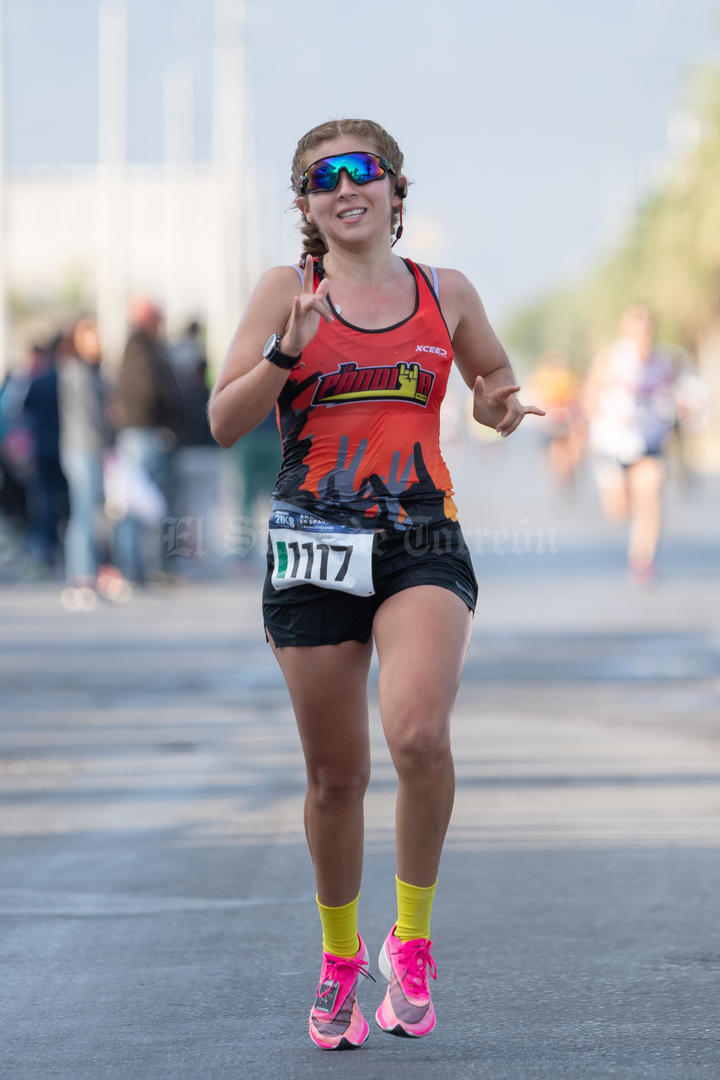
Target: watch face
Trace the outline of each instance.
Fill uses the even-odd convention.
[[[263,357],[268,359],[268,356],[279,348],[280,340],[281,340],[280,336],[277,332],[273,332],[267,342],[263,350]]]

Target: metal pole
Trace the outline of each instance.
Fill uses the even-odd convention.
[[[127,290],[126,187],[127,71],[127,17],[126,0],[103,0],[99,13],[99,83],[98,178],[97,316],[104,352],[111,362],[117,362],[123,348],[126,330]]]
[[[262,262],[266,254],[263,236],[267,237],[268,231],[261,220],[258,192],[258,173],[255,149],[255,130],[254,119],[255,113],[252,87],[248,84],[246,88],[246,115],[244,153],[244,175],[245,179],[244,202],[244,240],[243,247],[248,295],[254,283],[259,277],[263,269]]]
[[[211,361],[216,367],[224,356],[249,291],[246,263],[244,219],[247,211],[245,193],[245,77],[244,52],[245,0],[215,0],[215,31],[213,69],[213,204],[211,208],[213,237],[208,282],[208,352]]]
[[[164,301],[167,329],[171,336],[180,331],[182,322],[189,317],[186,292],[188,263],[192,258],[186,238],[190,223],[185,216],[192,211],[186,195],[194,190],[193,178],[194,151],[194,91],[191,70],[185,66],[175,65],[166,72],[164,87],[165,147],[164,249],[165,263],[165,294]]]

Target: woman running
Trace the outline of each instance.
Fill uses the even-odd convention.
[[[657,576],[656,556],[662,527],[662,497],[666,474],[665,449],[676,421],[676,378],[669,354],[656,344],[654,321],[650,311],[642,305],[633,305],[623,313],[619,337],[593,358],[584,389],[584,402],[589,422],[590,444],[594,457],[594,469],[603,511],[608,520],[629,522],[627,557],[630,577],[641,584],[653,583]]]
[[[397,914],[380,951],[379,966],[389,985],[375,1018],[380,1028],[395,1035],[424,1036],[436,1025],[427,977],[436,978],[429,924],[441,853],[455,795],[449,721],[469,641],[478,585],[458,522],[450,477],[439,448],[439,412],[453,358],[474,397],[474,419],[507,437],[535,407],[520,404],[510,362],[489,324],[477,293],[461,272],[418,265],[390,251],[400,234],[407,184],[399,145],[381,126],[368,120],[341,120],[321,124],[301,138],[292,164],[292,184],[305,238],[301,267],[275,267],[260,279],[237,331],[210,400],[210,418],[215,439],[227,447],[258,425],[276,402],[284,456],[273,495],[263,607],[266,634],[290,692],[306,763],[305,828],[315,873],[323,942],[322,968],[309,1023],[311,1039],[324,1050],[360,1047],[370,1030],[357,1002],[358,975],[368,976],[368,948],[358,932],[357,914],[363,859],[363,801],[370,774],[367,682],[374,641],[379,663],[379,701],[384,731],[398,779],[396,822]]]

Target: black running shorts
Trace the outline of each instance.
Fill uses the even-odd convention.
[[[277,647],[335,645],[350,640],[365,642],[370,638],[375,613],[384,600],[401,590],[420,585],[433,585],[445,588],[459,596],[471,612],[475,610],[478,588],[469,552],[457,522],[446,522],[441,525],[398,531],[379,531],[375,534],[372,559],[374,594],[368,598],[308,584],[277,590],[271,584],[273,550],[268,546],[268,568],[263,591],[263,613],[265,627]]]

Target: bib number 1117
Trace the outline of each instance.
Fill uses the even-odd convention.
[[[273,586],[278,589],[307,584],[363,595],[373,595],[371,563],[372,549],[372,533],[324,533],[316,534],[294,530],[271,529],[270,534],[274,562],[272,578]]]

